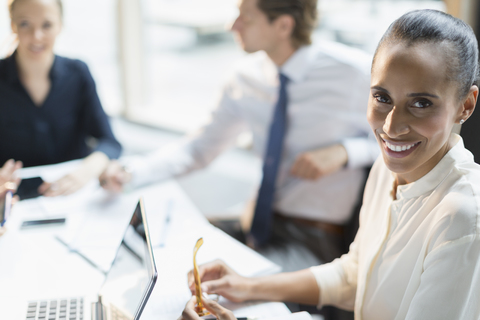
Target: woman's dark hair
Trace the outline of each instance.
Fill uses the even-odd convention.
[[[284,14],[292,16],[295,21],[295,26],[291,37],[293,46],[297,48],[303,45],[311,44],[311,34],[316,25],[317,13],[317,0],[258,0],[257,4],[260,10],[262,10],[267,16],[270,22],[274,21],[275,19]]]
[[[449,80],[457,81],[458,87],[458,95],[461,100],[466,97],[472,85],[477,84],[477,80],[479,71],[478,61],[479,57],[477,40],[471,27],[463,21],[443,12],[428,9],[413,11],[405,14],[392,23],[385,33],[380,41],[375,53],[372,66],[375,62],[375,58],[382,46],[386,44],[403,42],[408,46],[424,43],[441,43],[446,44],[446,51]]]

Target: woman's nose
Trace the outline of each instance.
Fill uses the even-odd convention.
[[[40,40],[42,39],[44,35],[43,31],[39,28],[40,29],[35,29],[34,32],[34,37],[36,40]]]
[[[407,118],[405,112],[395,106],[391,110],[387,115],[383,126],[383,130],[389,137],[394,138],[408,133],[410,130]]]

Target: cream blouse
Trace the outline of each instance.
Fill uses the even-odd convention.
[[[429,173],[413,183],[399,186],[397,190],[397,200],[393,200],[390,194],[394,180],[392,174],[385,165],[381,156],[375,163],[370,174],[365,191],[364,202],[360,216],[360,229],[348,253],[328,264],[311,268],[321,292],[319,306],[334,305],[355,311],[355,319],[480,319],[480,166],[474,163],[472,154],[464,148],[462,139],[456,134],[457,143]]]

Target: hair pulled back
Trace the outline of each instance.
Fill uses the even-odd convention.
[[[479,69],[478,61],[479,57],[477,40],[471,27],[461,20],[443,12],[435,10],[426,9],[413,11],[406,13],[391,24],[380,41],[375,53],[372,66],[374,65],[376,55],[384,45],[404,42],[408,46],[425,43],[439,43],[446,44],[447,69],[449,76],[449,80],[457,81],[458,87],[458,95],[461,100],[466,97],[472,85],[477,84]]]

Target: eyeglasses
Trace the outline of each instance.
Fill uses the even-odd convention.
[[[194,250],[193,260],[194,268],[193,270],[195,283],[196,293],[197,306],[195,307],[196,311],[199,316],[209,315],[210,313],[205,309],[203,304],[202,297],[201,282],[196,261],[196,255],[198,250],[201,246],[203,243],[203,238],[199,238],[196,243]]]

